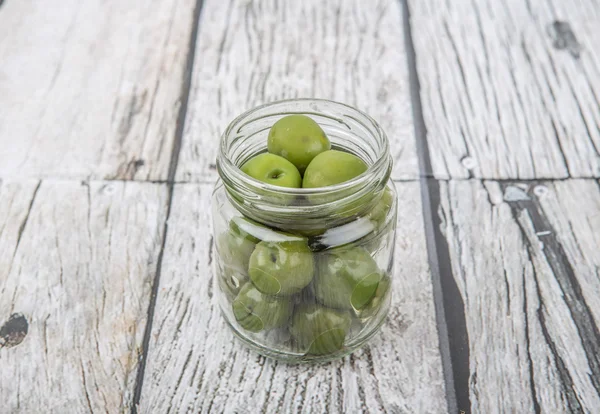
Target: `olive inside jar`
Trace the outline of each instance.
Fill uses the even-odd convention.
[[[272,103],[252,109],[233,120],[222,136],[217,161],[219,177],[212,196],[215,275],[218,301],[225,319],[237,337],[250,347],[263,355],[289,362],[311,362],[332,360],[353,352],[375,334],[385,319],[390,307],[397,203],[395,190],[390,177],[392,164],[387,137],[378,124],[365,113],[344,104],[319,99],[298,99]],[[292,114],[306,115],[318,123],[331,142],[331,149],[351,153],[367,163],[367,171],[343,183],[317,188],[287,188],[261,182],[245,174],[239,167],[254,157],[267,151],[267,137],[271,128],[279,119]]]

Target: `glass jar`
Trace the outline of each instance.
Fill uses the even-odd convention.
[[[223,316],[237,337],[250,347],[263,355],[290,362],[328,361],[347,355],[361,346],[378,331],[389,310],[396,220],[396,193],[390,177],[392,164],[387,137],[378,124],[366,114],[346,105],[330,101],[313,99],[297,99],[272,103],[252,109],[233,120],[222,136],[217,161],[219,176],[212,197],[214,244],[214,272],[218,298]],[[277,120],[288,114],[304,114],[315,120],[326,133],[334,149],[349,151],[367,163],[367,171],[354,179],[334,186],[310,189],[292,189],[265,184],[243,173],[239,167],[250,158],[266,151],[268,131]]]

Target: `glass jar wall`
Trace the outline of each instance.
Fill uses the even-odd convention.
[[[291,362],[325,361],[341,357],[363,345],[378,329],[384,321],[390,305],[396,216],[396,194],[390,175],[392,165],[387,138],[377,123],[364,113],[343,104],[322,100],[303,99],[271,103],[246,112],[233,121],[222,136],[217,165],[220,177],[213,192],[214,271],[218,298],[224,317],[237,337],[261,354]],[[304,114],[315,120],[328,136],[333,148],[349,152],[361,158],[369,167],[365,173],[349,181],[329,187],[309,189],[283,188],[263,183],[244,174],[239,168],[247,160],[265,151],[269,129],[278,119],[291,114]]]

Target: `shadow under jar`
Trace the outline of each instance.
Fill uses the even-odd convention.
[[[378,330],[385,319],[390,306],[397,203],[395,190],[390,177],[392,164],[387,137],[377,123],[367,115],[349,106],[331,101],[312,99],[298,99],[271,103],[248,111],[234,120],[222,135],[217,162],[219,177],[212,198],[215,257],[214,261],[218,300],[225,319],[237,337],[260,354],[288,362],[313,362],[333,360],[353,352],[368,341]],[[244,174],[239,167],[251,158],[266,151],[268,133],[272,125],[282,117],[291,114],[304,114],[316,121],[326,133],[334,149],[350,152],[363,160],[369,166],[365,173],[349,181],[329,187],[309,189],[291,189],[266,184]]]

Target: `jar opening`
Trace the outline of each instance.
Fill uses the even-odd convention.
[[[363,112],[342,103],[318,99],[295,99],[269,103],[250,110],[240,115],[229,124],[221,138],[220,150],[217,160],[218,172],[233,203],[243,214],[260,221],[294,220],[303,222],[303,226],[310,226],[323,219],[336,220],[369,208],[378,194],[382,191],[390,176],[392,164],[387,137],[377,122]],[[332,186],[317,188],[285,188],[261,182],[243,173],[240,168],[243,163],[262,152],[266,152],[267,137],[271,127],[278,119],[291,114],[304,114],[314,119],[326,133],[332,144],[332,149],[342,149],[359,157],[368,165],[367,171],[351,180]]]

